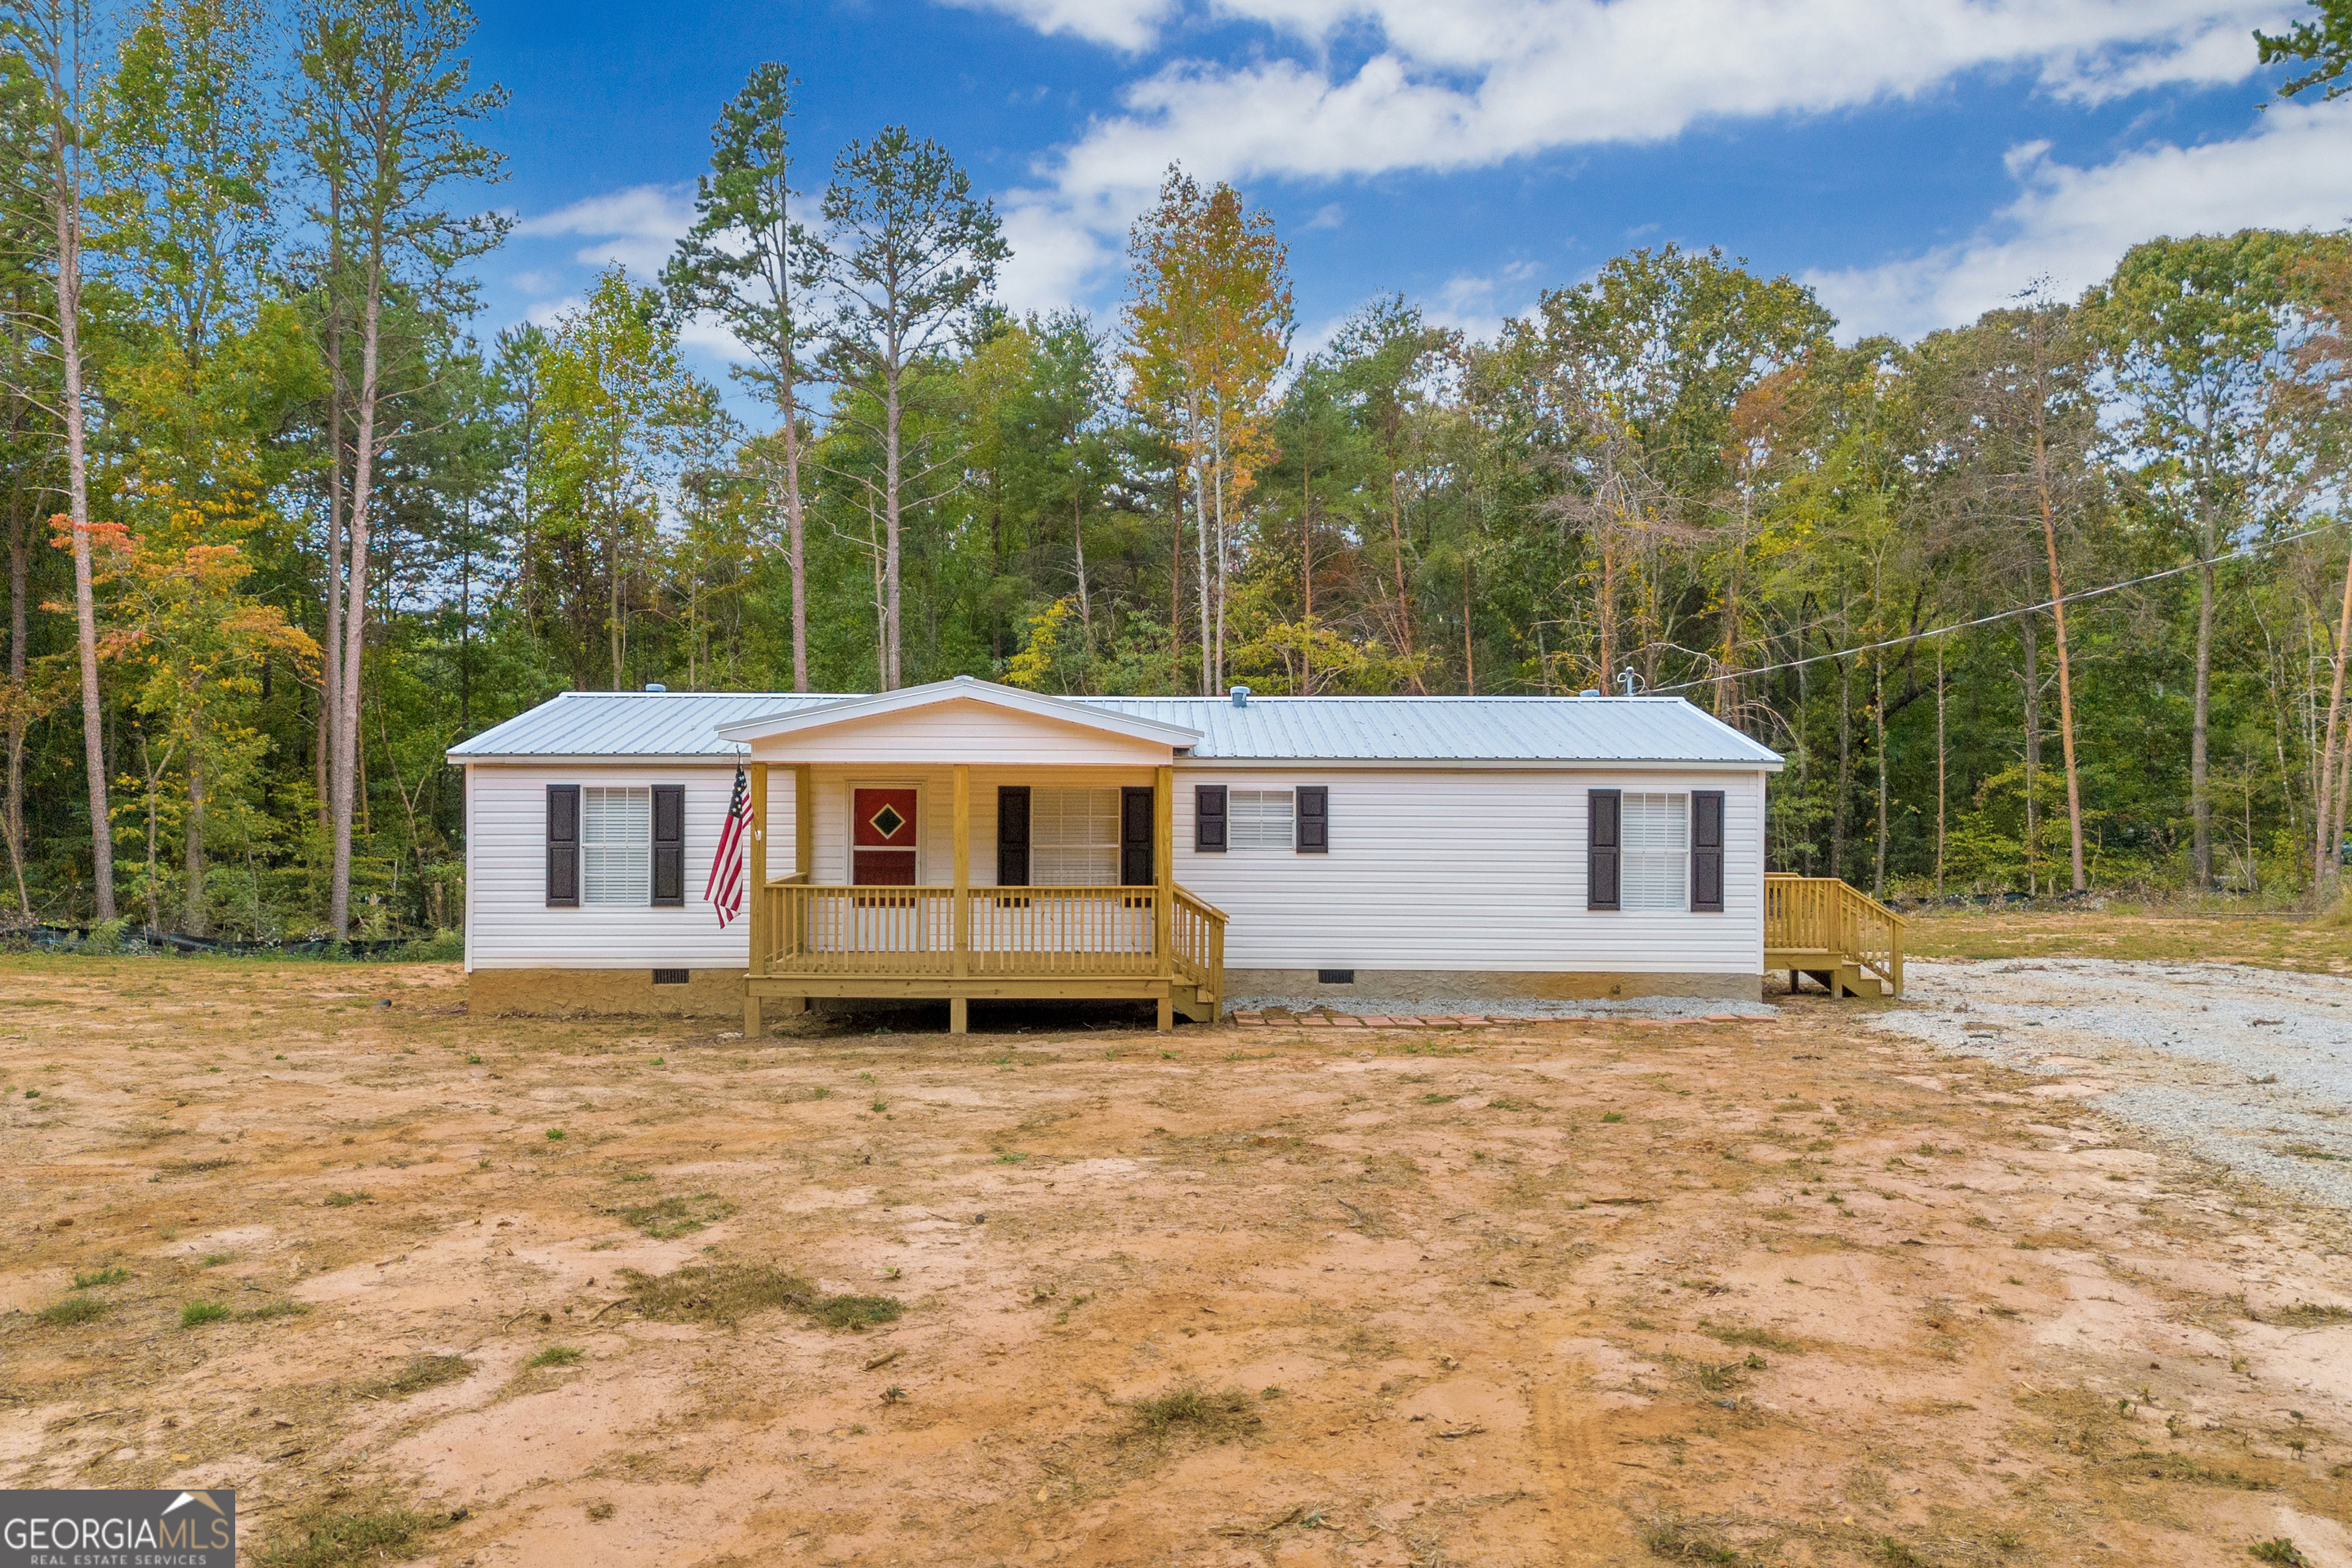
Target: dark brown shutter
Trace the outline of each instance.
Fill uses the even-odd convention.
[[[656,907],[683,907],[685,900],[684,838],[685,786],[667,784],[651,786],[651,906]]]
[[[1621,832],[1622,793],[1615,789],[1591,789],[1588,791],[1588,909],[1614,910],[1620,907]]]
[[[1328,808],[1327,786],[1300,786],[1296,791],[1296,850],[1301,853],[1328,853]]]
[[[1031,880],[1030,867],[1032,792],[1030,786],[1000,786],[997,797],[997,885],[1009,887],[1028,886]]]
[[[1121,883],[1127,886],[1148,886],[1155,883],[1153,858],[1154,820],[1154,790],[1150,787],[1127,787],[1122,790],[1121,831]]]
[[[1228,787],[1220,785],[1199,785],[1195,791],[1195,852],[1222,853],[1228,849]]]
[[[1692,818],[1691,907],[1696,911],[1721,912],[1724,908],[1724,827],[1725,791],[1693,791]]]
[[[580,900],[579,852],[581,789],[577,784],[551,784],[547,787],[546,833],[547,858],[546,903],[551,908],[578,908]]]

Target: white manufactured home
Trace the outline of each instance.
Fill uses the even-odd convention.
[[[1229,996],[1597,998],[1662,994],[1756,999],[1767,964],[1766,783],[1780,757],[1678,698],[1055,698],[964,678],[877,696],[568,692],[451,750],[467,776],[466,963],[480,1011],[730,1013],[797,1010],[814,998],[945,999],[959,1030],[972,999],[1132,997],[1158,1002],[1160,1016],[1213,1019]],[[1837,973],[1780,952],[1773,966]]]

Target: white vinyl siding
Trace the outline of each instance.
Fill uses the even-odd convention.
[[[1031,795],[1031,884],[1042,887],[1097,887],[1119,885],[1121,791],[1118,788],[1036,788]]]
[[[650,786],[584,786],[582,792],[580,854],[582,901],[587,905],[650,905],[651,842]]]
[[[1292,850],[1295,847],[1295,792],[1290,789],[1235,788],[1228,792],[1228,843],[1231,850]]]
[[[1621,910],[1683,910],[1688,908],[1689,866],[1688,795],[1628,792],[1621,798]]]
[[[467,963],[472,969],[528,968],[743,970],[747,964],[749,910],[722,931],[703,895],[735,779],[731,761],[692,764],[588,764],[567,761],[543,764],[476,763],[467,766]],[[638,851],[647,886],[634,904],[588,904],[584,874],[581,908],[547,907],[547,785],[582,785],[583,829],[590,789],[635,789],[650,800],[650,785],[672,783],[685,786],[685,907],[656,910],[650,907],[650,854]],[[770,776],[771,807],[786,827],[770,845],[770,874],[779,878],[792,871],[793,779],[787,770]]]
[[[1342,968],[1463,972],[1760,974],[1762,971],[1765,779],[1762,771],[1680,770],[1666,766],[1558,769],[1258,769],[1204,763],[1176,768],[1176,881],[1229,915],[1225,959],[1229,970]],[[1587,789],[1686,795],[1693,788],[1725,791],[1725,911],[1672,910],[1587,910]],[[1195,785],[1225,784],[1235,792],[1264,787],[1271,776],[1287,784],[1328,786],[1332,842],[1328,855],[1201,853],[1192,849]]]

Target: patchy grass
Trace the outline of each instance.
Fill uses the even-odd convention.
[[[889,1296],[824,1295],[805,1277],[765,1264],[689,1265],[667,1275],[655,1277],[630,1268],[620,1271],[628,1298],[645,1317],[671,1321],[699,1321],[731,1325],[755,1311],[775,1308],[794,1309],[825,1328],[854,1330],[895,1321],[904,1312],[903,1304]]]
[[[1806,1348],[1802,1342],[1768,1329],[1748,1326],[1703,1325],[1701,1331],[1710,1337],[1727,1345],[1772,1351],[1785,1354],[1803,1353]]]
[[[624,1221],[654,1239],[670,1239],[697,1232],[737,1212],[735,1205],[713,1194],[703,1193],[687,1196],[670,1196],[647,1205],[626,1206],[614,1211]]]
[[[182,1330],[192,1329],[210,1323],[226,1320],[232,1316],[231,1309],[226,1303],[205,1300],[196,1300],[184,1303],[181,1310],[179,1320]]]
[[[309,1304],[289,1299],[281,1299],[236,1313],[239,1321],[266,1321],[284,1318],[308,1315],[312,1310]]]
[[[1680,1521],[1669,1519],[1654,1522],[1642,1532],[1643,1544],[1652,1556],[1669,1562],[1724,1565],[1736,1564],[1741,1560],[1737,1550],[1710,1535],[1697,1531]]]
[[[2251,1555],[2262,1562],[2286,1565],[2290,1568],[2310,1568],[2310,1559],[2288,1538],[2275,1538],[2257,1542],[2250,1548]]]
[[[405,1561],[417,1554],[414,1550],[429,1532],[443,1526],[445,1521],[402,1508],[357,1511],[315,1510],[298,1518],[293,1528],[299,1535],[257,1553],[254,1568],[357,1568],[361,1565]]]
[[[1237,1386],[1212,1392],[1202,1384],[1188,1381],[1163,1394],[1137,1401],[1129,1407],[1132,1425],[1126,1436],[1163,1439],[1178,1427],[1196,1431],[1221,1443],[1255,1431],[1264,1424],[1252,1396]]]
[[[130,1270],[121,1266],[110,1266],[94,1271],[78,1272],[74,1277],[74,1289],[88,1289],[125,1282],[132,1277]]]
[[[458,1354],[426,1354],[414,1355],[397,1373],[362,1387],[362,1394],[380,1398],[400,1398],[460,1380],[475,1371],[475,1364]]]
[[[330,1192],[323,1201],[323,1206],[333,1208],[350,1207],[371,1201],[369,1193],[358,1190],[335,1190]]]
[[[525,1364],[532,1368],[565,1366],[576,1363],[583,1358],[585,1352],[579,1348],[564,1345],[549,1345],[534,1354]]]
[[[108,1304],[96,1299],[76,1296],[68,1296],[37,1312],[38,1321],[49,1327],[69,1327],[89,1322],[104,1315],[108,1310]]]
[[[2264,1313],[2249,1313],[2255,1321],[2277,1326],[2313,1327],[2352,1321],[2352,1308],[2328,1303],[2300,1302],[2288,1307],[2273,1309]]]
[[[2112,905],[2105,910],[2011,910],[1979,911],[1919,911],[1909,914],[1905,938],[1906,958],[1981,960],[2085,957],[2186,963],[2227,961],[2275,968],[2325,971],[2342,950],[2342,931],[2325,921],[2278,913],[2118,908]]]

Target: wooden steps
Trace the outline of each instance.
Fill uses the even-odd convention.
[[[1882,999],[1902,994],[1904,917],[1838,879],[1770,875],[1766,878],[1765,970],[1788,970],[1792,992],[1800,986],[1799,975],[1811,975],[1835,997]]]

